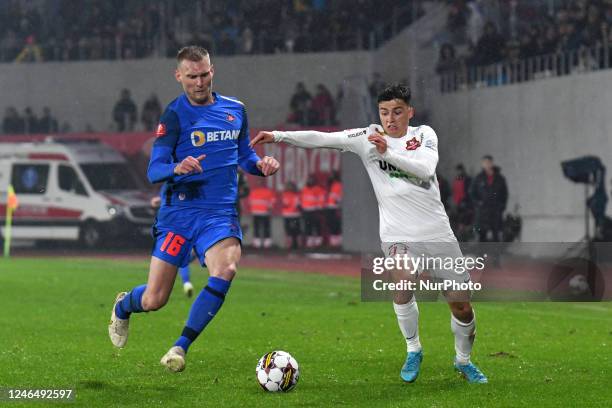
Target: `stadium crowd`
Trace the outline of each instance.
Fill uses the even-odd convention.
[[[112,115],[114,123],[114,129],[119,132],[130,132],[135,130],[138,122],[138,108],[133,100],[129,89],[122,89],[119,98],[115,104],[112,111]],[[158,124],[162,111],[162,106],[156,94],[152,93],[144,103],[141,110],[140,121],[142,125],[142,129],[146,131],[151,131],[155,129]]]
[[[155,130],[162,112],[162,106],[156,94],[152,93],[144,102],[140,110],[132,99],[131,92],[127,89],[123,89],[112,110],[112,120],[113,124],[109,129],[118,132],[130,132],[139,130],[150,131]],[[26,107],[21,115],[15,106],[8,106],[5,111],[0,127],[0,134],[30,134],[69,133],[74,130],[66,120],[60,124],[56,117],[52,115],[50,107],[44,107],[42,115],[38,117],[31,107]],[[83,131],[88,132],[96,131],[88,124]]]
[[[565,74],[578,69],[595,69],[599,66],[610,66],[609,56],[604,58],[604,52],[598,55],[591,50],[595,47],[612,45],[612,0],[529,1],[529,2],[490,0],[451,0],[447,23],[447,31],[443,37],[446,41],[441,46],[436,71],[440,75],[457,73],[466,69],[500,63],[514,63],[534,57],[577,52],[567,64],[555,66],[550,61],[542,70],[556,70],[558,74]],[[507,72],[505,76],[517,76],[517,72]]]
[[[38,117],[34,112],[32,108],[28,106],[24,110],[23,115],[19,114],[18,110],[12,106],[6,108],[1,125],[1,134],[26,134],[49,133],[65,132],[69,130],[69,125],[65,123],[60,127],[57,119],[52,115],[49,107],[44,106],[42,116]]]
[[[305,52],[362,49],[388,38],[408,24],[420,13],[420,0],[403,1],[391,0],[370,1],[334,0],[234,0],[227,2],[208,0],[193,2],[193,7],[186,7],[182,2],[170,0],[42,0],[36,1],[4,0],[0,11],[0,62],[23,61],[59,61],[144,58],[154,56],[174,56],[175,50],[182,44],[197,43],[220,55],[285,52]]]
[[[295,90],[290,100],[289,107],[290,111],[285,123],[289,125],[310,126],[328,126],[337,124],[336,117],[337,108],[342,96],[340,92],[334,97],[326,86],[320,83],[316,85],[316,92],[313,96],[307,89],[303,81],[296,84]]]
[[[482,157],[480,171],[474,176],[470,175],[463,163],[456,164],[455,173],[449,180],[437,173],[441,200],[449,217],[452,229],[460,242],[472,241],[485,242],[510,242],[517,238],[521,230],[521,219],[517,212],[519,208],[514,208],[514,213],[507,212],[507,206],[509,194],[506,180],[501,169],[494,161],[493,157],[487,154]]]

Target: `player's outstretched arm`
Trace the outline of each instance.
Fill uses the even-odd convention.
[[[250,146],[255,146],[259,144],[285,142],[303,148],[331,148],[352,151],[352,140],[350,132],[335,132],[329,133],[310,130],[304,131],[272,131],[274,132],[261,131],[250,141]]]
[[[238,150],[238,160],[240,167],[250,174],[265,177],[275,174],[280,169],[280,163],[272,157],[268,156],[261,158],[258,156],[249,140],[249,132],[247,115],[245,109]]]
[[[273,132],[265,131],[261,131],[250,141],[249,146],[252,148],[257,145],[260,144],[264,144],[275,143],[274,136]]]

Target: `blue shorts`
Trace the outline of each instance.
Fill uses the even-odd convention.
[[[242,242],[242,233],[236,209],[206,209],[171,207],[161,207],[158,213],[152,231],[156,242],[151,255],[179,267],[183,267],[189,264],[191,252],[194,248],[201,265],[205,265],[205,252],[216,243],[226,238],[234,237]]]

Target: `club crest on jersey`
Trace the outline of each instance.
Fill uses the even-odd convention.
[[[192,145],[198,147],[196,146],[201,146],[206,142],[206,138],[204,132],[200,131],[194,131],[191,133],[191,137]]]
[[[413,151],[411,150],[415,150],[421,146],[421,141],[419,140],[415,137],[413,137],[413,138],[406,142],[406,150]]]
[[[227,121],[232,122],[235,120],[235,116],[231,115],[233,114],[228,113],[226,117]]]
[[[159,123],[157,128],[156,131],[156,137],[162,137],[166,135],[167,131],[166,127],[163,123]]]

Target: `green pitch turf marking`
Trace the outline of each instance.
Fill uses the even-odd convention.
[[[453,343],[447,306],[442,303],[421,303],[421,335],[425,356],[421,374],[415,384],[403,384],[398,375],[405,356],[405,345],[397,327],[391,303],[360,303],[358,279],[291,272],[240,270],[222,310],[189,351],[186,371],[177,375],[163,370],[158,361],[181,331],[191,303],[177,283],[169,303],[162,311],[133,316],[127,348],[116,351],[106,336],[111,303],[119,290],[126,290],[145,281],[148,267],[144,262],[56,258],[0,260],[0,387],[74,387],[77,391],[74,406],[91,407],[134,406],[227,407],[370,407],[611,406],[612,392],[609,386],[612,375],[612,324],[610,303],[588,304],[535,303],[477,303],[478,334],[473,359],[489,377],[490,383],[484,386],[468,385],[452,371]],[[255,366],[261,354],[276,349],[283,349],[297,357],[302,375],[296,390],[286,395],[264,394],[255,381]],[[193,284],[200,289],[206,282],[206,274],[193,267]],[[11,406],[44,406],[40,404],[6,403]]]

